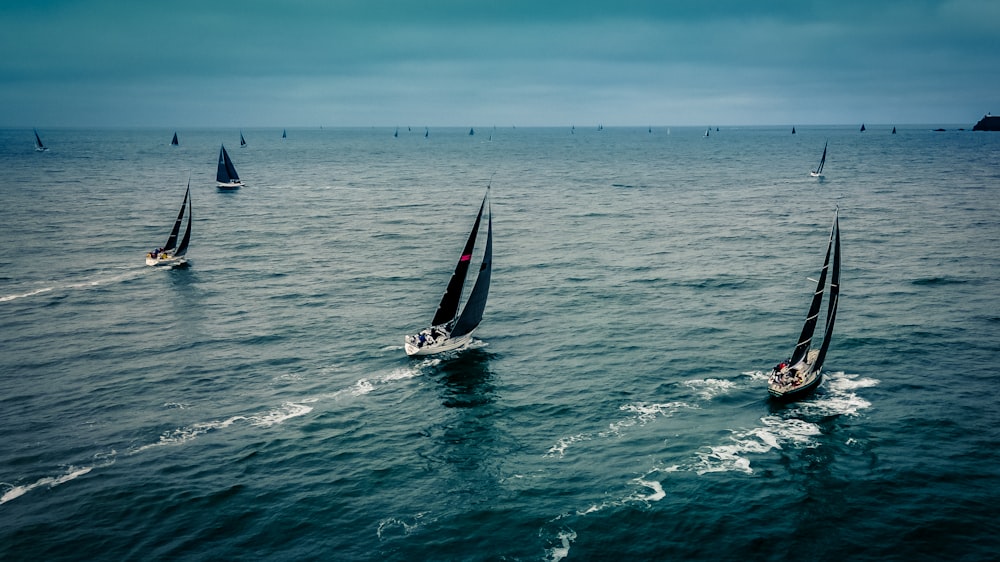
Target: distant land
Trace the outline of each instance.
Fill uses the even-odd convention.
[[[987,114],[973,127],[973,131],[1000,131],[1000,116],[994,116]]]

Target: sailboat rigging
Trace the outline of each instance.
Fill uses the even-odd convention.
[[[489,202],[489,186],[486,191],[473,227],[443,296],[439,304],[430,326],[417,334],[404,336],[404,349],[408,356],[428,355],[457,349],[466,345],[471,341],[473,332],[482,321],[490,286],[492,266],[492,211]],[[487,239],[478,275],[463,309],[459,312],[464,284],[468,275],[484,211],[489,213],[487,232]]]
[[[821,381],[821,371],[830,343],[839,302],[841,259],[841,252],[838,209],[836,213],[827,248],[824,264],[820,274],[810,307],[797,344],[790,358],[780,363],[771,370],[768,379],[768,391],[772,397],[781,400],[787,400],[805,395],[817,387]],[[812,340],[818,321],[825,290],[828,271],[830,272],[829,296],[822,343],[819,349],[811,349]]]
[[[810,172],[811,177],[823,177],[823,171],[827,154],[828,140],[824,147],[824,149],[819,164],[816,170]]]
[[[146,254],[145,264],[151,266],[164,266],[179,267],[187,264],[185,256],[191,238],[192,213],[190,193],[190,178],[183,201],[172,229],[164,246],[157,248]],[[187,218],[186,229],[178,245],[177,240],[185,214]]]
[[[223,144],[220,149],[217,171],[217,180],[219,188],[228,189],[237,188],[243,185],[227,152]]]

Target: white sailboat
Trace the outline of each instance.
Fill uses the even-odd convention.
[[[468,239],[430,326],[415,335],[407,335],[404,339],[404,349],[408,356],[424,356],[454,350],[465,346],[471,341],[473,333],[482,320],[490,287],[492,264],[492,218],[491,205],[487,207],[489,191],[488,187]],[[486,244],[478,275],[464,307],[459,315],[462,292],[469,270],[484,210],[489,212]]]
[[[835,217],[828,244],[824,263],[800,337],[791,357],[775,366],[771,371],[768,378],[768,390],[771,397],[780,400],[789,400],[806,395],[817,387],[821,381],[821,371],[830,343],[839,302],[841,257],[838,209]],[[812,338],[817,324],[826,286],[827,275],[831,265],[831,250],[833,255],[831,277],[829,288],[829,297],[822,343],[819,349],[811,349]]]
[[[146,254],[145,264],[149,266],[160,266],[179,267],[187,264],[185,256],[191,238],[192,213],[190,193],[190,180],[178,215],[165,245]],[[185,214],[187,215],[187,222],[185,230],[179,244],[177,242],[178,237]]]

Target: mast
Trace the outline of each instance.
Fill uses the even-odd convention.
[[[433,326],[445,324],[454,320],[458,312],[463,287],[468,273],[475,244],[486,202],[487,193],[483,200],[473,227],[444,294],[440,302],[431,324]]]
[[[477,279],[470,294],[467,302],[451,333],[451,337],[460,337],[473,331],[480,324],[485,309],[490,286],[492,266],[492,214],[490,202],[488,225],[488,234],[483,259]]]
[[[789,362],[791,365],[795,365],[805,357],[810,347],[812,339],[818,319],[819,312],[822,302],[825,285],[830,262],[831,251],[836,230],[836,225],[831,231],[830,237],[823,266],[811,304],[808,314],[795,349]]]

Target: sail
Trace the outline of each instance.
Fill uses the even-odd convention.
[[[823,341],[813,369],[819,371],[822,366],[829,347],[830,343],[839,302],[840,283],[841,254],[839,224],[839,209],[834,221],[834,253],[831,276],[830,295],[825,326]]]
[[[189,183],[188,188],[186,192],[178,215],[166,243],[163,247],[163,252],[169,252],[175,248],[182,221],[185,213],[185,208],[188,204],[190,189]],[[189,221],[188,229],[190,229],[190,223]],[[186,233],[186,236],[190,233]]]
[[[287,130],[283,129],[282,137],[283,139],[287,137],[286,132],[286,131]]]
[[[231,183],[240,179],[231,160],[223,145],[220,149],[220,151],[217,174],[217,181],[221,183]]]
[[[175,146],[179,145],[177,134],[178,133],[174,132],[173,137],[171,141],[171,145]]]
[[[37,129],[33,129],[34,132],[36,144],[36,149],[39,150],[44,150],[45,148],[44,144],[42,142],[38,133],[37,134]]]
[[[490,286],[492,265],[492,214],[490,205],[488,224],[488,235],[483,258],[478,276],[466,304],[451,333],[452,338],[463,336],[473,331],[482,321]]]
[[[867,129],[863,123],[860,128],[860,131],[863,132]]]
[[[825,163],[827,153],[828,141],[824,147],[824,148],[818,168],[816,169],[816,173],[818,174],[822,173]]]
[[[445,324],[454,320],[458,312],[463,288],[468,272],[486,201],[485,195],[471,232],[444,294],[440,302],[431,324],[433,326]]]
[[[808,314],[795,349],[790,360],[790,364],[794,365],[804,358],[809,350],[817,322],[825,288],[826,278],[830,263],[831,250],[833,245],[833,240],[836,228],[831,233],[822,270],[818,280],[817,285]]]
[[[243,135],[242,130],[240,133],[240,146],[246,146],[246,142]]]

